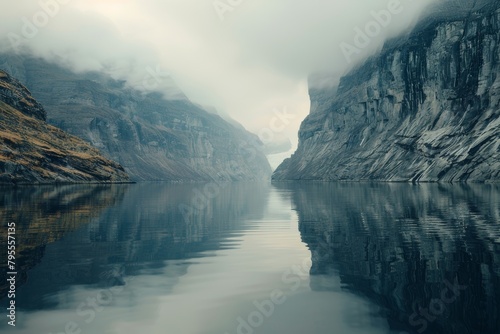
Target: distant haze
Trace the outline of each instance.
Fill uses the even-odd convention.
[[[0,15],[3,35],[0,46],[2,51],[12,50],[14,45],[18,52],[28,52],[65,65],[77,71],[98,70],[127,81],[129,85],[142,90],[168,91],[172,84],[169,75],[191,100],[202,105],[215,107],[221,114],[229,115],[251,131],[264,136],[268,141],[281,143],[289,139],[295,148],[299,124],[309,112],[308,74],[318,71],[330,72],[334,81],[357,62],[379,49],[386,38],[397,35],[411,26],[433,0],[348,0],[272,0],[165,0],[44,0],[38,1],[25,0],[14,2],[4,2]],[[359,29],[373,35],[367,40],[359,37]],[[321,84],[334,85],[323,78]],[[179,98],[176,93],[170,98]]]

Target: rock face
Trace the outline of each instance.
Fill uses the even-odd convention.
[[[457,0],[443,4],[449,11],[439,11],[424,20],[409,34],[386,43],[380,54],[372,57],[342,78],[336,91],[329,89],[311,89],[311,113],[302,123],[299,134],[299,147],[294,155],[282,163],[273,176],[277,180],[365,180],[431,182],[483,182],[500,180],[500,2],[483,0],[475,2],[475,8],[460,7]]]
[[[6,68],[24,81],[33,94],[44,106],[47,111],[48,122],[89,142],[106,156],[122,165],[134,181],[147,180],[201,181],[222,180],[256,180],[270,177],[271,169],[261,149],[262,145],[256,136],[249,133],[241,127],[230,124],[217,115],[206,111],[186,99],[166,100],[159,94],[149,94],[145,96],[137,90],[126,87],[124,83],[96,73],[76,74],[40,59],[24,56],[0,55],[0,68]]]
[[[5,72],[0,71],[0,184],[20,184],[66,182],[121,182],[128,181],[128,176],[120,165],[101,156],[100,152],[82,140],[46,123],[46,114],[43,108],[31,95],[29,91],[16,80]]]

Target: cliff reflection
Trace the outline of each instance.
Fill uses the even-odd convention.
[[[29,262],[29,280],[19,291],[17,302],[23,310],[29,311],[68,307],[60,297],[63,290],[77,291],[77,287],[110,288],[125,284],[128,276],[165,274],[170,278],[161,282],[161,288],[154,293],[160,295],[168,293],[176,283],[178,278],[186,273],[189,263],[182,260],[211,255],[211,251],[233,247],[234,242],[226,238],[238,236],[244,218],[258,217],[263,213],[269,188],[265,185],[251,184],[213,184],[209,192],[204,184],[189,184],[141,183],[132,185],[119,185],[101,189],[84,186],[75,186],[64,191],[52,189],[43,190],[37,189],[22,195],[23,201],[16,194],[4,195],[4,215],[6,219],[18,222],[19,246],[23,248],[21,262]],[[32,243],[37,250],[37,254],[25,251]],[[29,216],[21,207],[30,212]]]
[[[327,290],[336,289],[335,280],[341,279],[341,288],[369,299],[380,307],[392,330],[414,333],[497,333],[500,323],[500,193],[499,186],[474,185],[470,186],[425,184],[419,185],[395,184],[334,184],[313,183],[309,184],[282,184],[277,186],[293,190],[293,200],[299,216],[299,227],[302,238],[312,252],[311,285],[312,290]]]
[[[106,208],[113,206],[121,201],[129,185],[62,185],[42,186],[0,187],[0,220],[6,224],[6,222],[16,222],[16,247],[17,283],[18,287],[25,283],[27,276],[27,271],[39,263],[44,254],[46,246],[60,239],[69,232],[76,230],[98,218]],[[1,235],[0,246],[3,252],[7,247],[6,229],[2,229]],[[2,281],[0,288],[0,300],[6,295],[7,285]],[[7,261],[1,261],[1,271],[6,271]]]

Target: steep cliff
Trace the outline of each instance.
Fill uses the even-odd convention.
[[[336,91],[329,89],[311,89],[311,113],[302,123],[299,133],[299,147],[293,156],[283,162],[273,175],[273,179],[352,180],[406,181],[419,182],[483,182],[500,180],[500,5],[499,1],[483,0],[469,3],[476,6],[457,6],[457,1],[445,1],[446,11],[441,10],[426,18],[409,34],[387,42],[380,54],[370,58],[342,78]]]
[[[206,111],[185,98],[175,99],[164,99],[161,94],[154,93],[143,95],[138,89],[130,88],[123,82],[98,73],[75,73],[40,59],[27,56],[0,55],[0,68],[6,68],[20,78],[44,106],[47,111],[48,122],[85,140],[95,146],[107,157],[120,163],[134,180],[177,180],[182,181],[243,180],[268,179],[271,174],[271,169],[261,149],[262,145],[257,137],[244,129],[230,124],[217,115]]]
[[[128,181],[128,176],[120,165],[101,156],[98,150],[76,137],[72,136],[53,126],[49,125],[45,122],[46,114],[43,108],[31,95],[29,91],[16,80],[5,72],[0,71],[0,184],[46,183],[59,182],[117,182]]]

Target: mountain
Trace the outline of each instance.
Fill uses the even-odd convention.
[[[121,166],[116,163],[105,158],[94,148],[82,140],[46,123],[46,113],[42,105],[35,100],[27,89],[18,81],[5,72],[0,71],[0,184],[52,183],[57,182],[123,182],[129,179]]]
[[[276,180],[367,180],[417,182],[487,182],[500,180],[500,5],[498,1],[485,0],[473,2],[450,0],[441,3],[409,33],[387,42],[380,53],[371,57],[341,78],[338,88],[310,88],[311,114],[303,121],[299,133],[299,146],[293,156],[282,163],[272,177]]]
[[[168,99],[159,93],[143,94],[138,87],[132,88],[122,81],[115,80],[104,74],[98,73],[76,73],[36,57],[8,55],[0,55],[0,68],[5,68],[22,80],[40,102],[46,107],[48,122],[88,142],[101,151],[107,157],[121,164],[134,181],[149,180],[192,181],[231,180],[247,180],[268,179],[271,174],[271,169],[261,149],[262,145],[257,136],[229,123],[216,114],[208,112],[191,102],[182,94],[174,99]]]

